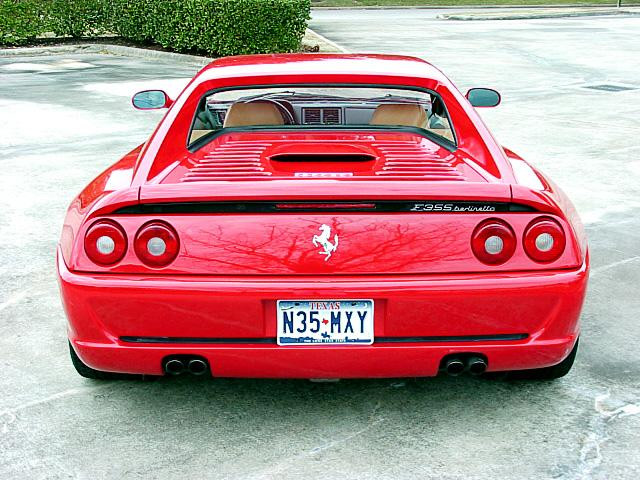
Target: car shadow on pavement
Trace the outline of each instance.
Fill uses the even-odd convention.
[[[293,426],[334,423],[343,421],[360,423],[364,418],[368,422],[397,420],[410,414],[423,419],[472,417],[479,419],[508,414],[519,415],[530,414],[532,409],[545,413],[553,403],[550,399],[561,395],[570,379],[551,382],[504,381],[469,376],[397,379],[348,380],[332,383],[315,383],[305,380],[230,379],[195,377],[160,377],[153,381],[139,382],[114,381],[100,393],[132,421],[143,418],[173,418],[193,429],[203,424],[223,428],[249,418],[266,428],[277,429],[283,422]]]

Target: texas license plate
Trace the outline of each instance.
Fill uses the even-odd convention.
[[[324,344],[365,345],[372,344],[374,339],[373,317],[374,311],[373,300],[279,300],[277,304],[277,345]]]

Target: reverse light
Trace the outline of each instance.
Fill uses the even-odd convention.
[[[515,250],[517,241],[514,233],[510,226],[504,221],[497,219],[488,219],[479,224],[473,232],[471,240],[471,245],[475,256],[483,263],[493,265],[498,265],[507,261],[513,254]]]
[[[557,260],[563,252],[566,244],[566,238],[563,230],[558,222],[549,217],[541,217],[531,222],[526,229],[523,238],[523,243],[525,251],[530,258],[535,261],[541,263],[548,263]]]
[[[169,225],[163,222],[153,221],[142,226],[138,231],[134,240],[134,249],[139,259],[145,264],[152,267],[163,267],[171,263],[177,256],[179,249],[179,241],[178,236],[174,229]]]
[[[122,259],[126,252],[127,248],[127,238],[125,233],[121,226],[114,221],[100,220],[93,224],[87,231],[85,235],[84,246],[87,256],[95,263],[101,265],[113,265]]]

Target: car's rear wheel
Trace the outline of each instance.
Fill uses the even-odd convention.
[[[579,338],[578,339],[569,355],[561,362],[555,365],[548,367],[536,369],[515,371],[508,372],[507,379],[540,380],[553,380],[565,376],[571,369],[574,363],[578,349]]]
[[[86,378],[100,380],[132,379],[146,379],[148,376],[135,375],[131,374],[123,374],[96,370],[83,363],[73,348],[69,341],[69,350],[72,363],[78,374]]]

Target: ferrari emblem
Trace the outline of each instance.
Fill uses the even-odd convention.
[[[322,245],[323,249],[317,253],[325,256],[325,261],[327,261],[336,250],[338,246],[338,236],[339,235],[335,234],[333,244],[330,240],[331,236],[331,229],[328,225],[324,224],[319,227],[319,229],[322,233],[319,235],[314,235],[312,239],[313,244],[317,247]]]

